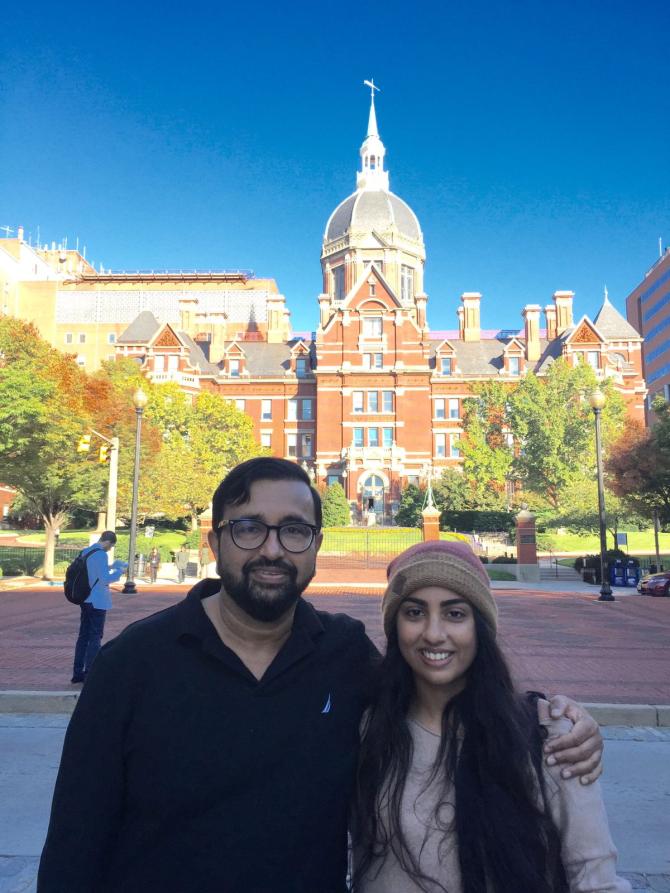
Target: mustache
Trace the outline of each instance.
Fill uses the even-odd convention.
[[[264,568],[275,568],[283,571],[289,575],[293,580],[297,575],[297,571],[294,566],[286,562],[280,560],[272,561],[260,558],[261,559],[252,560],[246,563],[243,568],[243,574],[248,575],[253,569]]]

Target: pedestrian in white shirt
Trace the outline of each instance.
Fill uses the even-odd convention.
[[[115,545],[117,538],[113,531],[103,531],[98,542],[82,552],[85,557],[91,594],[80,607],[81,613],[79,633],[75,649],[72,683],[83,683],[94,659],[100,649],[107,611],[113,606],[109,584],[118,580],[127,566],[126,562],[118,560],[109,565],[107,553]]]

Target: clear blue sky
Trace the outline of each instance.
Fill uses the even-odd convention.
[[[658,236],[670,245],[670,101],[669,4],[660,0],[506,0],[502,2],[343,2],[328,5],[300,2],[149,4],[138,2],[45,4],[4,4],[0,49],[0,225],[23,225],[33,239],[80,241],[89,258],[110,268],[248,268],[276,279],[289,304],[295,330],[316,326],[320,244],[327,218],[336,204],[353,191],[368,110],[368,92],[361,81],[372,76],[382,88],[376,107],[393,190],[413,207],[421,223],[427,247],[426,285],[432,328],[453,328],[462,291],[481,291],[483,327],[521,326],[521,308],[528,302],[547,303],[557,288],[576,291],[575,315],[596,313],[605,283],[617,308],[658,256]]]

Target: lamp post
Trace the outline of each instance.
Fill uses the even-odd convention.
[[[602,459],[601,428],[601,413],[605,403],[605,396],[600,389],[596,389],[589,396],[589,402],[594,414],[595,426],[598,494],[599,514],[600,546],[601,583],[599,601],[614,601],[607,573],[606,554],[607,550],[605,505]]]
[[[139,387],[133,395],[133,402],[136,413],[136,426],[135,449],[130,534],[128,567],[126,579],[122,592],[128,594],[136,594],[135,575],[135,549],[137,529],[137,516],[138,494],[142,416],[148,401],[148,397]]]

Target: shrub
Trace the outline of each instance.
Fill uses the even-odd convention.
[[[479,557],[480,561],[484,564],[488,564],[489,562],[489,558],[486,556],[480,555]]]
[[[439,525],[443,528],[452,528],[457,530],[481,532],[504,531],[511,534],[515,529],[515,513],[504,511],[494,511],[474,510],[452,511],[446,510],[441,513]]]
[[[516,564],[518,560],[514,557],[502,556],[498,556],[492,559],[492,564]]]
[[[350,523],[350,517],[349,506],[343,488],[339,483],[335,483],[327,488],[323,497],[323,527],[336,527],[345,526]]]
[[[194,530],[190,530],[187,534],[184,540],[184,544],[190,549],[195,549],[199,548],[200,544],[201,533],[199,529]]]

